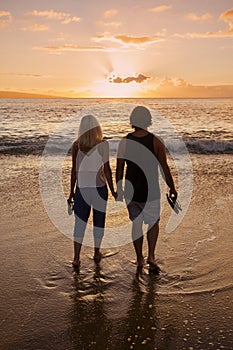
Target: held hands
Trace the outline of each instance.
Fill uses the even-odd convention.
[[[123,202],[124,194],[122,180],[119,180],[117,183],[117,196],[116,201],[118,201]]]
[[[123,190],[121,189],[119,190],[118,188],[117,193],[117,197],[115,198],[117,202],[118,201],[122,202],[123,200]]]
[[[113,191],[111,191],[111,193],[115,200],[116,200],[118,196],[117,192]]]

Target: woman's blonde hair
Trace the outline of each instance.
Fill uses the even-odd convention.
[[[99,143],[102,142],[103,139],[101,127],[96,117],[95,117],[91,115],[87,115],[82,118],[80,124],[78,138],[80,150],[84,152],[88,152]]]

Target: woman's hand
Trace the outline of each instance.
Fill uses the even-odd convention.
[[[120,190],[117,190],[117,194],[116,201],[124,202],[123,201],[124,194],[122,189],[118,189]]]
[[[117,192],[113,191],[111,193],[115,200],[116,200],[117,196],[118,196]]]
[[[68,200],[70,203],[73,199],[74,200],[75,195],[74,192],[71,192],[69,196]]]

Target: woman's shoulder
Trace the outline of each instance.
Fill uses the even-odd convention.
[[[72,145],[74,147],[78,147],[79,143],[79,140],[78,139],[74,141]]]
[[[98,153],[103,157],[101,158],[105,158],[109,151],[109,144],[107,140],[106,139],[102,140],[97,146],[97,149]]]
[[[72,152],[73,154],[77,154],[79,147],[79,141],[77,140],[73,142],[72,147]]]
[[[108,140],[104,139],[96,146],[100,149],[105,149],[109,147],[109,145]]]

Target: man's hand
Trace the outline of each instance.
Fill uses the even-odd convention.
[[[176,190],[174,189],[176,188],[172,188],[171,190],[170,188],[169,194],[170,198],[175,202],[178,196],[178,194]]]
[[[123,199],[123,191],[121,190],[117,190],[117,195],[116,199],[115,197],[116,201],[121,201],[122,203]]]

